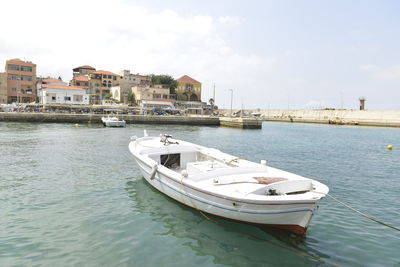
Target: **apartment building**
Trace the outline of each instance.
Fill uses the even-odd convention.
[[[99,102],[104,99],[105,99],[106,95],[110,94],[111,92],[111,87],[119,85],[121,78],[121,76],[117,74],[108,71],[100,70],[96,70],[98,71],[91,72],[89,75],[89,92],[92,96],[92,100],[94,100],[94,102]]]
[[[6,61],[5,72],[7,76],[7,102],[10,103],[16,102],[19,103],[27,103],[36,101],[36,65],[29,61],[23,61],[17,58],[9,60]]]
[[[100,104],[101,100],[105,99],[106,96],[111,93],[111,87],[119,85],[121,81],[121,76],[117,74],[108,71],[100,70],[96,70],[95,68],[88,65],[84,65],[73,69],[73,77],[70,83],[73,86],[85,89],[86,93],[90,95],[90,102],[93,104]]]

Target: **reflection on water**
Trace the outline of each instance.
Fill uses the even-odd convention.
[[[268,264],[272,266],[279,264],[290,264],[297,265],[301,262],[305,264],[311,260],[292,251],[292,249],[300,250],[299,244],[304,240],[283,230],[268,228],[261,229],[257,227],[229,221],[218,218],[212,217],[212,221],[209,221],[198,212],[179,203],[157,191],[143,179],[131,181],[126,184],[126,189],[129,195],[135,203],[135,211],[149,214],[152,220],[163,224],[168,231],[155,233],[159,235],[173,236],[184,239],[191,240],[181,244],[189,247],[199,255],[210,255],[214,257],[214,263],[232,266],[242,266],[250,263],[263,265]],[[284,259],[275,255],[281,255],[283,247],[289,248],[288,253]]]

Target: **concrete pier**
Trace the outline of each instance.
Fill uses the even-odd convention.
[[[125,120],[128,124],[164,124],[187,125],[212,126],[222,126],[246,129],[261,129],[262,125],[262,120],[253,118],[237,118],[221,117],[199,116],[171,116],[149,115],[124,115],[120,114],[118,117]],[[101,123],[101,118],[105,115],[88,113],[82,114],[60,113],[47,113],[13,112],[0,112],[0,121],[31,122],[56,123],[79,123],[83,124],[88,123]]]
[[[238,128],[247,129],[261,129],[262,127],[262,119],[252,118],[247,118],[237,117],[239,118],[233,117],[221,117],[219,118],[220,124],[221,126]]]
[[[388,127],[400,127],[400,110],[360,110],[338,109],[324,109],[322,110],[246,110],[245,113],[257,113],[261,114],[261,119],[265,121],[269,121],[309,123],[327,124],[348,125],[373,126]],[[220,110],[220,113],[225,114],[229,114],[231,110]]]
[[[102,114],[81,114],[59,113],[31,113],[9,112],[0,112],[0,121],[32,122],[57,123],[101,123]],[[118,117],[125,120],[127,123],[146,124],[166,124],[189,125],[216,126],[220,126],[219,117],[193,116],[173,116],[129,115],[119,115]]]

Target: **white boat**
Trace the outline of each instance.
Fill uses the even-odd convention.
[[[132,137],[129,145],[129,149],[138,164],[143,175],[147,182],[161,192],[175,200],[185,205],[209,214],[237,221],[263,226],[269,226],[288,230],[299,235],[304,235],[321,199],[330,191],[327,186],[314,180],[281,170],[267,166],[265,159],[259,164],[227,154],[213,148],[209,148],[183,141],[173,139],[168,135],[163,135],[159,137],[150,137],[146,135],[140,138]]]
[[[102,117],[101,119],[104,126],[109,127],[125,127],[127,121],[119,119],[118,117],[112,116],[108,116],[106,117]]]

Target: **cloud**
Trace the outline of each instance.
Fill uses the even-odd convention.
[[[302,77],[289,77],[288,79],[288,83],[291,85],[298,85],[303,84],[305,83],[305,79]]]
[[[366,72],[370,74],[372,78],[383,80],[400,80],[400,65],[389,66],[387,67],[383,67],[371,64],[363,64],[359,66],[361,70]]]

